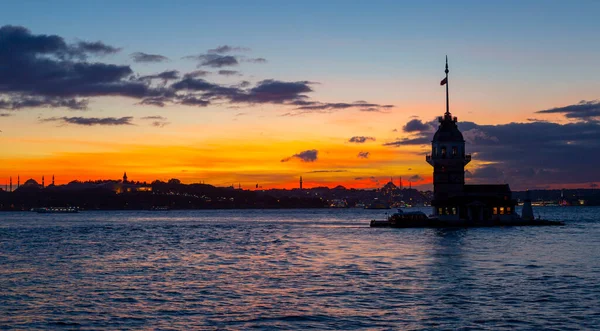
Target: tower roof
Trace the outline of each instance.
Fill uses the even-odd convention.
[[[452,118],[451,114],[445,114],[443,118],[441,116],[439,119],[440,125],[433,138],[433,142],[465,142],[462,134],[458,128],[456,123],[457,119],[456,117]]]

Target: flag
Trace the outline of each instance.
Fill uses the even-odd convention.
[[[446,83],[447,85],[447,77],[443,79],[440,83],[441,86],[445,85]]]

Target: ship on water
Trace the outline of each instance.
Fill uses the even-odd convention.
[[[489,184],[477,185],[465,184],[465,167],[471,160],[471,155],[466,154],[464,138],[457,125],[458,119],[451,114],[449,106],[448,61],[446,56],[445,77],[440,84],[446,87],[446,111],[443,116],[438,118],[439,126],[433,137],[431,144],[431,154],[426,156],[426,160],[433,168],[433,180],[434,196],[432,201],[433,213],[430,217],[399,212],[391,216],[386,221],[372,221],[371,226],[413,227],[442,226],[484,226],[507,225],[562,225],[562,222],[534,219],[531,211],[531,200],[525,201],[523,216],[517,215],[515,208],[518,202],[512,198],[512,193],[508,184]]]

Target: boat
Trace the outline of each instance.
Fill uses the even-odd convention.
[[[78,213],[80,208],[76,207],[41,207],[39,208],[32,208],[31,210],[32,212],[43,213]]]
[[[375,198],[373,202],[367,206],[363,207],[366,209],[391,209],[391,208],[388,204],[383,201],[382,201],[377,198]]]
[[[370,224],[371,227],[393,227],[397,228],[412,227],[421,227],[430,225],[434,219],[430,219],[425,213],[419,211],[415,211],[405,212],[398,208],[398,212],[391,215],[384,221],[378,220],[372,220]]]
[[[151,207],[150,211],[168,211],[171,209],[167,206],[155,206]]]

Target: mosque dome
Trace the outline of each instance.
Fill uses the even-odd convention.
[[[39,183],[35,180],[30,178],[29,180],[28,178],[28,180],[24,182],[23,186],[39,186]]]

